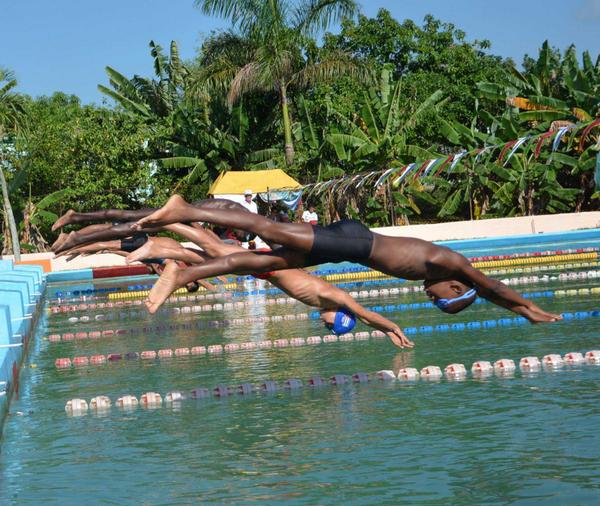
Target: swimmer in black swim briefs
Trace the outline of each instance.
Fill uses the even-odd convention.
[[[528,319],[533,323],[558,321],[563,318],[559,315],[548,313],[501,282],[487,277],[480,271],[474,268],[464,256],[447,248],[420,239],[404,237],[392,237],[374,233],[358,222],[351,220],[335,223],[327,227],[314,227],[305,223],[278,223],[252,213],[210,208],[201,204],[191,205],[177,195],[173,195],[163,208],[138,221],[134,228],[139,230],[171,223],[206,222],[225,227],[233,226],[256,234],[268,243],[283,245],[269,253],[253,252],[238,253],[210,260],[201,265],[182,270],[168,266],[148,297],[154,306],[160,306],[173,291],[189,281],[230,273],[263,272],[310,266],[318,262],[351,260],[391,276],[412,280],[423,280],[426,293],[437,307],[447,313],[457,313],[472,304],[478,295],[487,299]]]

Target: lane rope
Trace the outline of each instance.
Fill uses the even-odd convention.
[[[114,406],[130,410],[140,406],[150,408],[158,408],[180,403],[188,399],[224,398],[234,395],[251,395],[261,393],[271,394],[283,391],[300,390],[304,388],[318,388],[328,386],[341,386],[353,383],[365,384],[373,381],[398,382],[415,382],[420,379],[428,381],[439,381],[443,378],[449,381],[465,381],[469,376],[464,364],[454,363],[448,365],[442,370],[439,366],[431,365],[423,367],[420,371],[415,368],[401,368],[396,375],[392,370],[381,370],[374,373],[357,372],[351,375],[337,374],[324,378],[319,375],[314,375],[304,381],[297,378],[292,378],[279,382],[272,380],[266,380],[259,383],[244,383],[233,386],[220,384],[211,388],[199,387],[188,392],[168,391],[163,398],[158,392],[148,392],[141,394],[139,399],[133,395],[122,395],[115,400]],[[541,370],[549,372],[560,370],[566,366],[600,365],[600,350],[591,350],[584,353],[570,352],[562,356],[558,354],[550,354],[543,356],[541,360],[535,356],[522,357],[519,361],[519,369],[523,375],[538,374]],[[515,361],[506,357],[492,362],[483,360],[474,362],[471,367],[471,377],[476,380],[494,375],[503,378],[513,377],[517,369]],[[86,414],[88,410],[97,411],[108,411],[113,404],[109,396],[101,395],[92,398],[89,403],[84,399],[76,398],[67,401],[65,408],[66,414],[78,416]]]
[[[271,348],[281,348],[323,344],[337,342],[366,341],[372,338],[385,338],[386,334],[378,330],[370,332],[366,331],[339,335],[335,335],[283,338],[274,340],[252,341],[241,343],[216,344],[189,348],[185,347],[174,349],[146,350],[138,352],[99,354],[88,356],[64,357],[55,359],[55,368],[62,369],[100,365],[124,360],[150,360],[179,358],[191,355],[213,355]],[[436,332],[450,332],[463,331],[467,329],[475,329],[505,327],[525,324],[529,321],[523,317],[513,317],[451,324],[425,325],[418,327],[407,327],[403,329],[406,335],[428,334]],[[579,320],[600,317],[600,311],[581,311],[573,313],[562,313],[565,321],[575,319]]]
[[[148,333],[155,331],[202,329],[225,327],[232,327],[249,323],[292,321],[314,319],[318,319],[320,315],[317,310],[310,313],[303,312],[280,315],[267,315],[228,319],[212,320],[195,320],[193,324],[191,322],[139,327],[128,329],[103,330],[72,332],[67,332],[60,334],[54,333],[45,337],[51,343],[107,337],[125,334]],[[188,315],[219,310],[228,310],[239,309],[256,304],[235,303],[198,306],[184,306],[180,308],[166,309],[156,314]],[[600,294],[600,287],[533,292],[522,294],[524,298],[530,299],[560,297],[567,297],[583,295]],[[130,319],[149,314],[145,310],[138,312],[134,311],[124,312],[118,314],[72,317],[67,318],[70,324],[117,320],[116,316],[121,320]],[[430,302],[417,302],[404,304],[392,304],[366,307],[371,311],[378,313],[387,313],[431,309],[435,306]],[[487,300],[478,298],[474,304],[489,304]]]

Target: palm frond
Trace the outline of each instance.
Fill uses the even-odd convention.
[[[250,62],[239,70],[231,82],[227,101],[231,107],[239,98],[244,93],[260,89],[264,89],[264,83],[260,78],[264,72],[262,66],[257,62]]]
[[[354,79],[367,84],[372,81],[372,73],[370,67],[364,62],[351,57],[348,53],[339,51],[330,54],[318,63],[308,64],[294,76],[293,80],[303,87],[320,82],[332,81],[342,76],[348,76]]]
[[[306,36],[313,37],[319,33],[329,28],[332,24],[337,23],[344,18],[352,18],[359,12],[358,4],[353,0],[307,0],[299,4],[295,10],[293,18],[293,24],[295,29]]]

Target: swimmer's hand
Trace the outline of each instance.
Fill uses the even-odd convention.
[[[407,348],[414,348],[414,343],[408,339],[400,328],[394,325],[390,330],[384,331],[396,346],[402,349],[406,347]]]

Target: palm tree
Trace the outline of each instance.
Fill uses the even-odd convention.
[[[214,88],[227,88],[230,108],[243,94],[258,91],[274,91],[278,92],[284,135],[286,164],[291,165],[294,160],[294,147],[288,101],[288,90],[292,87],[301,88],[319,82],[334,79],[342,75],[366,76],[365,67],[344,52],[332,52],[319,56],[313,37],[341,19],[355,15],[359,7],[354,0],[301,0],[294,2],[290,0],[194,0],[204,13],[230,19],[234,30],[221,38],[219,44],[212,48],[211,64],[201,69],[197,77],[198,81]],[[240,61],[240,54],[246,55],[245,61]]]
[[[126,110],[147,120],[154,118],[164,118],[173,113],[184,100],[185,90],[185,81],[189,71],[180,60],[178,48],[175,41],[171,41],[169,58],[164,54],[162,47],[151,40],[149,46],[154,65],[155,79],[150,79],[135,75],[131,80],[108,65],[106,69],[111,87],[98,85],[99,91],[111,97]]]
[[[3,202],[6,218],[8,222],[12,243],[13,254],[16,261],[20,261],[20,247],[16,224],[9,198],[9,194],[4,172],[4,166],[9,164],[8,160],[4,160],[4,148],[12,143],[13,138],[21,129],[24,123],[25,117],[25,112],[22,97],[11,90],[16,87],[17,83],[13,73],[6,69],[0,68],[0,184],[2,191]]]

